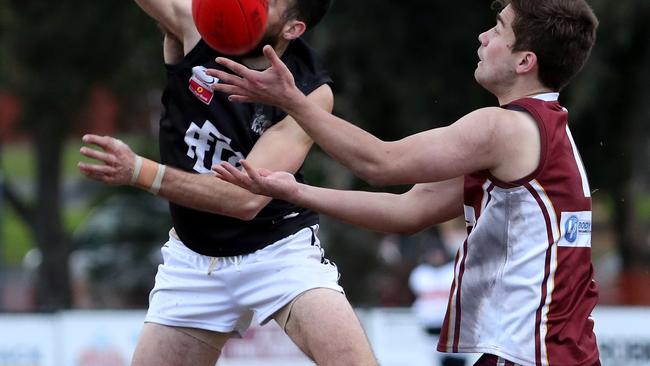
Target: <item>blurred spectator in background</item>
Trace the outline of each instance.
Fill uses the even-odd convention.
[[[451,225],[439,235],[435,228],[426,231],[433,232],[437,235],[428,235],[429,240],[422,244],[421,263],[414,268],[409,277],[409,286],[416,298],[412,306],[415,315],[430,338],[429,348],[432,352],[432,365],[453,366],[464,366],[467,360],[461,355],[447,355],[440,353],[435,350],[444,320],[450,289],[454,276],[454,262],[452,254],[454,249],[458,247],[456,243],[446,243],[443,238],[454,238],[454,231]],[[456,246],[451,248],[452,244]]]

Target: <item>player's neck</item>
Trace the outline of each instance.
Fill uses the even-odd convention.
[[[503,91],[499,93],[495,93],[495,95],[498,99],[500,105],[505,105],[510,103],[515,100],[523,98],[530,97],[541,94],[546,93],[555,92],[555,91],[538,83],[530,83],[528,84],[520,85],[516,85]]]

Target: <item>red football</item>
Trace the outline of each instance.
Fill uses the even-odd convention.
[[[214,49],[226,55],[241,55],[253,49],[263,37],[266,27],[268,11],[268,0],[192,0],[192,15],[196,26],[202,38]]]

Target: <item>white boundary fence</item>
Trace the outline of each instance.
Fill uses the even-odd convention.
[[[144,317],[144,311],[70,311],[47,315],[26,315],[0,314],[0,366],[128,366]],[[433,366],[433,344],[424,334],[409,309],[380,308],[376,309],[361,309],[357,311],[382,366]],[[650,308],[600,307],[594,313],[597,334],[603,366],[650,366]],[[312,365],[272,321],[268,326],[251,328],[244,339],[235,339],[229,342],[218,366],[293,366]]]

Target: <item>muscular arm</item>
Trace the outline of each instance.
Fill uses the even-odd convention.
[[[348,223],[376,231],[410,234],[420,231],[427,227],[446,221],[462,214],[463,178],[461,177],[439,182],[418,184],[406,193],[398,195],[394,194],[359,191],[347,191],[321,188],[298,183],[291,174],[284,172],[272,172],[266,169],[256,169],[249,162],[241,160],[245,173],[225,162],[213,168],[219,178],[255,192],[291,202],[299,206],[323,213]]]
[[[186,54],[198,41],[200,37],[192,19],[191,6],[191,0],[134,0],[148,15],[159,23],[167,37],[176,41],[183,47],[183,54]],[[167,50],[168,45],[164,46]]]
[[[258,212],[268,204],[271,198],[253,194],[248,191],[209,175],[188,173],[177,169],[167,168],[158,194],[174,203],[200,210],[248,220],[256,216]],[[257,165],[272,167],[272,169],[294,172],[300,168],[312,144],[311,140],[290,116],[265,132],[255,145],[247,159]],[[79,163],[80,170],[88,177],[113,185],[127,184],[133,171],[135,156],[125,144],[127,151],[123,147],[108,145],[113,143],[112,138],[86,137],[83,142],[100,145],[104,151],[94,150],[84,146],[80,152],[88,157],[102,161],[104,165]],[[309,99],[324,109],[331,110],[334,98],[328,85],[323,85],[309,95]],[[97,139],[109,139],[105,143]]]
[[[294,203],[300,206],[309,208],[348,223],[368,229],[383,232],[410,235],[429,227],[462,215],[463,178],[456,178],[450,180],[433,183],[417,184],[409,191],[400,195],[360,191],[345,191],[322,188],[301,184]]]
[[[523,113],[493,107],[480,109],[466,115],[448,127],[433,129],[395,141],[384,141],[342,119],[315,107],[295,86],[292,75],[272,49],[267,46],[264,51],[272,66],[263,72],[257,72],[226,58],[218,58],[217,62],[233,70],[239,77],[217,70],[211,70],[212,75],[220,78],[222,82],[214,86],[216,90],[231,94],[232,101],[256,101],[278,106],[288,112],[327,153],[365,180],[375,185],[408,184],[442,181],[482,170],[491,170],[499,178],[507,181],[520,178],[533,171],[539,158],[539,133],[534,122]],[[385,124],[394,121],[380,121]]]
[[[494,141],[495,118],[502,112],[497,108],[488,108],[472,112],[450,126],[429,130],[395,141],[384,141],[342,119],[331,114],[318,111],[306,100],[301,98],[298,102],[292,104],[287,110],[321,148],[360,177],[374,185],[408,184],[443,181],[481,170],[490,170],[496,168],[502,155],[501,146]]]

